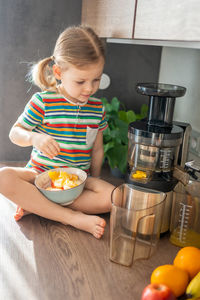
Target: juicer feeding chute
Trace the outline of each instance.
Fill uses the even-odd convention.
[[[139,83],[136,87],[136,91],[140,94],[149,96],[149,105],[148,116],[147,121],[148,125],[152,125],[164,127],[173,127],[173,116],[176,98],[184,96],[185,92],[186,92],[186,88],[179,86],[167,84],[157,83]]]

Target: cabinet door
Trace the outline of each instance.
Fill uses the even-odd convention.
[[[92,27],[99,36],[102,37],[128,38],[132,38],[133,34],[134,19],[135,11],[135,6],[136,0],[92,0],[82,0],[82,24],[84,24]]]
[[[200,41],[200,0],[137,0],[137,6],[135,23],[134,38],[137,39],[170,40],[187,41]]]

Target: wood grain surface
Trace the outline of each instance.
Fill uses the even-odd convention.
[[[149,260],[144,260],[136,261],[131,268],[116,264],[109,260],[109,214],[103,215],[107,222],[105,233],[102,239],[98,240],[88,233],[33,215],[26,216],[18,222],[15,222],[13,216],[16,206],[0,194],[1,206],[0,231],[0,299],[13,300],[61,300],[65,299],[98,300],[124,299],[129,300],[140,300],[142,290],[149,282],[151,273],[157,265],[172,263],[173,259],[179,248],[170,244],[168,234],[161,238],[157,251]],[[109,174],[104,171],[104,176],[107,176],[114,184],[115,178],[111,178]],[[121,181],[116,180],[117,184]]]

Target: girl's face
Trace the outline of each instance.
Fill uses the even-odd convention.
[[[88,65],[81,68],[78,68],[71,64],[69,64],[67,70],[61,70],[58,66],[54,65],[53,67],[54,73],[57,79],[61,80],[60,90],[63,95],[70,100],[75,103],[79,102],[82,103],[87,102],[88,98],[92,95],[98,90],[103,69],[104,65],[104,60],[100,59],[97,63]]]

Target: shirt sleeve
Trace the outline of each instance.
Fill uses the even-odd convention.
[[[22,114],[19,116],[18,121],[22,126],[29,130],[33,130],[37,125],[42,124],[44,118],[45,106],[42,98],[40,94],[38,93],[37,93],[32,96],[32,97],[25,107],[25,108]]]
[[[104,108],[104,106],[102,106],[102,117],[101,121],[99,125],[99,130],[105,130],[108,126],[107,119],[106,121],[106,116]]]

